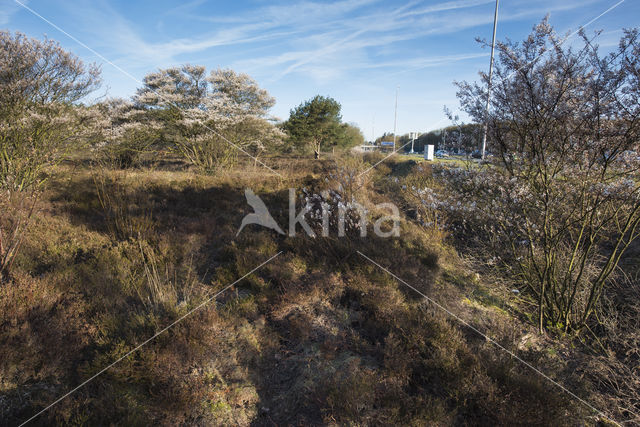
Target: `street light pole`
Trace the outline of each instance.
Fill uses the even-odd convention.
[[[493,33],[491,50],[490,65],[488,80],[488,88],[486,104],[485,111],[485,121],[483,135],[481,157],[483,161],[485,159],[487,135],[488,131],[489,109],[491,90],[492,75],[493,71],[494,53],[495,43],[497,24],[498,12],[498,8],[499,0],[496,0],[496,4],[495,8],[494,19]]]

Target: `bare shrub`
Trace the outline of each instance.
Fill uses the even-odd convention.
[[[194,273],[192,264],[186,265],[186,273],[179,274],[177,266],[163,258],[151,244],[140,239],[137,243],[140,250],[142,273],[138,280],[134,282],[135,291],[139,299],[148,310],[156,310],[160,309],[173,310],[181,303],[188,304],[195,292],[198,281]]]
[[[437,230],[445,228],[444,216],[440,210],[441,206],[438,199],[437,193],[441,186],[432,176],[431,166],[427,164],[421,164],[416,166],[414,171],[405,178],[401,184],[396,182],[396,190],[403,195],[406,202],[409,206],[408,213],[423,226]]]
[[[99,201],[109,233],[115,238],[125,240],[131,239],[146,238],[153,229],[153,220],[152,211],[147,197],[127,182],[129,177],[127,172],[110,172],[105,169],[98,169],[93,175],[94,183]]]
[[[384,154],[378,151],[373,151],[369,152],[363,153],[362,158],[363,156],[363,161],[372,165],[376,164],[380,162],[385,158]]]
[[[596,350],[595,354],[584,357],[584,363],[580,370],[588,378],[599,393],[598,399],[602,401],[601,406],[608,408],[618,421],[625,421],[621,424],[640,424],[640,396],[637,392],[640,388],[640,331],[637,326],[640,322],[640,301],[638,297],[640,290],[640,278],[636,273],[619,282],[619,286],[607,290],[603,298],[604,306],[603,313],[599,315],[597,320],[591,320],[585,342]]]
[[[640,187],[637,180],[639,165],[625,165],[618,160],[625,151],[638,149],[640,110],[637,100],[640,89],[637,72],[640,61],[640,49],[637,31],[626,32],[617,51],[602,59],[591,40],[583,34],[583,46],[577,51],[562,46],[562,40],[544,20],[523,43],[498,43],[499,58],[495,73],[501,84],[496,85],[488,120],[492,146],[498,159],[494,167],[474,170],[445,170],[446,179],[459,196],[451,207],[458,217],[457,226],[467,228],[469,234],[480,233],[497,246],[493,250],[510,276],[517,279],[536,302],[538,328],[555,327],[565,330],[580,330],[597,310],[604,287],[615,281],[616,266],[627,248],[640,234]],[[478,122],[484,122],[487,76],[483,75],[483,85],[460,83],[458,95],[465,110]],[[486,229],[468,227],[471,223],[486,224]],[[479,213],[483,218],[477,221],[472,218]]]
[[[343,194],[347,201],[354,201],[358,198],[361,202],[371,181],[370,174],[365,173],[369,168],[368,164],[364,162],[362,156],[358,155],[344,155],[336,158],[336,163],[335,167],[328,175],[329,184],[337,191]]]
[[[238,151],[221,137],[214,134],[205,134],[203,135],[194,135],[188,139],[180,140],[175,143],[175,151],[187,161],[195,166],[202,172],[210,174],[223,170],[227,170],[236,165],[238,157]]]
[[[24,240],[26,231],[35,211],[36,204],[38,199],[37,193],[32,193],[0,192],[0,211],[2,214],[0,217],[0,285],[9,279],[12,266],[16,256]]]

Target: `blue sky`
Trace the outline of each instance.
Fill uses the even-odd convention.
[[[442,106],[457,110],[453,80],[475,80],[480,69],[488,70],[489,52],[474,41],[475,37],[491,38],[495,2],[491,0],[443,0],[421,1],[357,0],[324,1],[316,0],[272,1],[261,0],[203,1],[67,0],[63,1],[19,0],[138,79],[154,69],[185,63],[206,65],[210,69],[221,67],[248,73],[277,99],[272,114],[286,120],[291,108],[318,94],[334,97],[343,105],[343,120],[358,124],[367,138],[393,130],[395,93],[398,86],[398,133],[429,130],[447,125]],[[577,30],[620,0],[501,0],[499,12],[498,39],[522,40],[547,13],[558,33]],[[100,94],[130,97],[139,84],[12,0],[0,0],[0,27],[40,38],[47,35],[85,60],[102,64],[104,84]],[[587,31],[604,30],[598,41],[604,50],[615,47],[623,29],[640,25],[640,1],[626,0],[587,27]]]

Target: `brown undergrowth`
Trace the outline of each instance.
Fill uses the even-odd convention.
[[[20,423],[119,358],[281,250],[281,255],[35,419],[34,424],[215,425],[318,425],[322,424],[473,425],[572,425],[591,420],[591,414],[513,359],[356,253],[361,251],[468,321],[487,331],[506,348],[517,349],[522,334],[520,324],[475,290],[481,286],[441,236],[402,217],[400,237],[385,239],[351,233],[344,237],[286,237],[254,225],[235,236],[243,216],[251,211],[244,198],[244,188],[252,188],[264,201],[279,224],[287,223],[288,187],[321,191],[329,185],[324,178],[341,171],[332,158],[317,162],[300,159],[270,159],[282,178],[248,164],[221,176],[201,176],[187,170],[170,170],[160,167],[121,171],[103,169],[99,178],[85,166],[62,165],[56,169],[16,261],[11,283],[0,288],[1,347],[0,372],[0,417],[6,425]],[[375,190],[375,182],[393,175],[393,166],[383,165],[357,193],[367,205],[390,199],[388,194]],[[532,348],[521,354],[533,363],[546,362],[545,353]],[[547,368],[551,376],[563,376],[569,367],[561,363]]]

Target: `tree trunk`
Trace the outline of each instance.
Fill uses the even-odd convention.
[[[5,250],[3,240],[3,236],[1,228],[0,230],[0,284],[4,283],[5,281],[6,274],[5,273],[6,265],[5,254]]]
[[[313,142],[315,142],[314,153],[314,159],[317,160],[320,158],[321,146],[321,142],[317,142],[317,140]]]
[[[544,303],[545,287],[546,283],[543,281],[541,288],[538,306],[539,304],[539,315],[538,322],[539,332],[543,334],[544,328]]]

